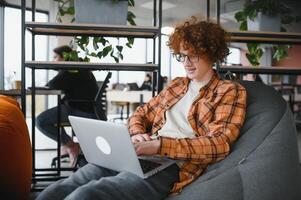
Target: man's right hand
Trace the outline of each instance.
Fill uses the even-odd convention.
[[[147,134],[137,134],[132,136],[131,135],[131,139],[134,144],[139,142],[148,141],[152,140],[150,136]]]

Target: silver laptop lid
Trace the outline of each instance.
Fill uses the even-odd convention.
[[[126,171],[131,172],[141,177],[144,177],[143,173],[140,166],[135,150],[132,143],[126,126],[122,124],[118,124],[110,122],[79,117],[73,116],[69,116],[70,122],[80,144],[80,146],[88,162],[107,168],[117,171]]]

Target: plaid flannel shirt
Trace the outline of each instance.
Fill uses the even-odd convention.
[[[171,192],[176,193],[180,192],[184,186],[188,185],[203,173],[208,165],[219,161],[225,158],[230,152],[230,145],[239,137],[239,131],[243,124],[245,118],[246,106],[246,90],[238,83],[226,80],[221,80],[216,72],[207,85],[201,88],[198,96],[191,106],[187,118],[195,134],[195,138],[187,138],[181,139],[164,137],[160,137],[161,143],[159,154],[173,159],[184,160],[184,164],[180,167],[179,178],[179,182],[175,183]],[[147,133],[156,135],[158,130],[161,129],[165,122],[165,112],[180,100],[184,96],[187,91],[190,80],[187,78],[181,77],[175,79],[163,90],[146,104],[137,108],[137,109],[129,119],[128,124],[128,128],[131,136],[140,133]]]

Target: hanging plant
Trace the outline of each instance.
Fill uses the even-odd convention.
[[[77,61],[84,61],[89,62],[92,57],[96,58],[101,59],[107,56],[112,57],[117,64],[121,60],[123,60],[123,56],[122,52],[124,47],[120,45],[112,45],[105,37],[100,37],[78,36],[74,38],[74,43],[84,52],[84,56],[80,56],[80,51],[73,50],[72,52],[67,53],[63,54],[64,59],[68,60]],[[74,16],[75,14],[75,10],[73,5],[73,0],[55,0],[58,5],[58,11],[56,17],[56,22],[62,23],[62,17],[67,16],[65,15],[73,16],[70,22],[73,23],[75,20]],[[131,25],[135,26],[136,24],[134,19],[136,18],[135,14],[129,10],[127,13],[127,22]],[[129,48],[132,48],[134,41],[134,37],[127,37],[127,41],[125,45]],[[128,0],[128,7],[134,7],[135,5],[134,0]],[[93,50],[89,50],[88,47],[92,43]],[[120,0],[112,0],[113,3],[118,3]],[[118,40],[119,44],[119,38],[115,38]]]

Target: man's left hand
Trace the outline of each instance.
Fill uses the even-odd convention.
[[[154,155],[159,153],[160,144],[160,140],[149,140],[151,141],[147,141],[139,142],[134,144],[135,150],[138,156],[141,155]]]

